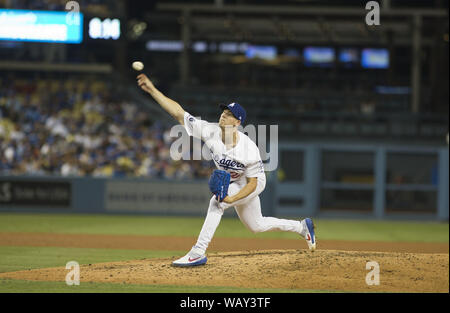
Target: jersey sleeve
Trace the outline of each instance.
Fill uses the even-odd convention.
[[[198,119],[194,117],[190,114],[187,112],[185,112],[184,117],[184,126],[189,136],[192,136],[199,139],[204,139],[205,131],[209,124],[208,122]]]

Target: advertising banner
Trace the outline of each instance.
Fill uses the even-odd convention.
[[[192,214],[206,214],[212,194],[209,190],[207,182],[152,182],[144,181],[140,182],[122,181],[109,181],[106,183],[105,204],[106,211],[137,212],[143,212],[183,214],[185,213]]]
[[[71,204],[71,184],[68,182],[32,181],[24,181],[6,180],[0,179],[0,206],[19,206],[47,208],[48,207],[65,207],[69,208]]]

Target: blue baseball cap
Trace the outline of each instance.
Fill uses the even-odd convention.
[[[240,104],[236,103],[232,103],[227,105],[223,104],[220,104],[219,107],[223,110],[228,109],[231,111],[235,118],[241,121],[241,124],[243,124],[246,118],[246,112],[245,110]]]

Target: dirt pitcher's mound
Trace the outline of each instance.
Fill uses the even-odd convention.
[[[147,259],[132,261],[81,265],[81,282],[110,282],[118,283],[163,285],[229,286],[255,288],[285,288],[289,289],[370,292],[449,292],[449,254],[418,254],[406,253],[321,250],[311,253],[306,250],[272,250],[268,251],[225,252],[208,255],[208,263],[204,266],[188,268],[171,267],[171,262],[177,258],[155,259]],[[0,274],[0,278],[46,281],[64,281],[68,271],[64,268],[49,268],[43,269],[5,273]],[[379,263],[379,285],[366,285],[366,277],[370,271],[365,266],[370,260]]]

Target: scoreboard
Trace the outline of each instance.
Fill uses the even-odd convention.
[[[103,18],[92,16],[85,16],[82,12],[24,10],[0,9],[0,41],[27,41],[56,43],[79,44],[92,40],[117,40],[121,38],[121,21],[117,18]]]
[[[0,9],[0,40],[17,41],[57,42],[60,43],[70,43],[77,44],[82,42],[83,38],[83,14],[79,12],[76,13],[70,12],[40,11],[20,10],[16,10]]]

